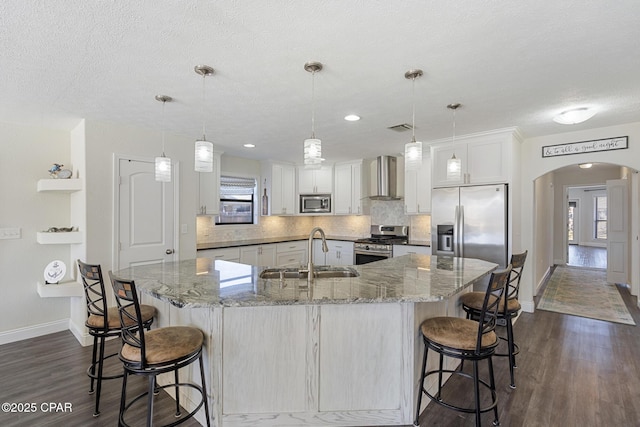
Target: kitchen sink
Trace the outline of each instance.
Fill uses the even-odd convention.
[[[306,270],[291,268],[269,268],[264,270],[260,273],[259,277],[263,279],[306,279],[308,276],[308,271]],[[318,279],[323,278],[333,278],[354,277],[358,277],[359,273],[354,268],[348,267],[320,266],[314,266],[314,277]]]

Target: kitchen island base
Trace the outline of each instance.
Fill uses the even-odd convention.
[[[144,302],[158,307],[158,325],[192,325],[209,332],[205,348],[205,359],[212,426],[348,426],[407,425],[412,423],[416,404],[420,364],[423,348],[418,326],[428,317],[461,315],[458,299],[465,289],[453,297],[438,302],[290,305],[240,307],[204,307],[185,310],[147,295],[143,296]],[[188,389],[181,398],[186,408],[193,404]],[[198,369],[187,372],[181,371],[181,376],[198,378]],[[204,425],[204,411],[195,417]],[[432,391],[437,384],[426,384]],[[457,360],[446,361],[453,367]]]

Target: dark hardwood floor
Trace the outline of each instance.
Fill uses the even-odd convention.
[[[498,404],[501,426],[551,427],[582,426],[640,426],[640,332],[637,327],[538,310],[533,313],[522,313],[514,327],[514,337],[520,348],[520,353],[517,357],[516,390],[509,389],[509,373],[506,357],[494,357],[494,364],[498,394]],[[431,403],[420,417],[420,426],[474,426],[474,416],[453,411]],[[618,285],[619,290],[636,323],[640,325],[640,311],[637,306],[637,298],[630,295],[627,289]],[[465,396],[473,400],[473,393],[468,384],[459,382],[447,384],[451,395]],[[491,426],[493,419],[492,412],[482,415],[482,425]]]
[[[82,347],[70,332],[66,331],[0,346],[0,403],[35,404],[35,412],[8,413],[3,410],[0,414],[0,426],[40,427],[49,426],[116,426],[118,422],[118,415],[121,387],[121,378],[103,382],[99,417],[92,417],[95,402],[94,395],[88,395],[89,381],[86,371],[91,359],[91,347]],[[167,424],[176,420],[174,416],[175,402],[167,393],[161,392],[156,399],[154,424],[158,425]],[[134,404],[126,421],[135,425],[144,426],[146,414],[145,399],[140,400],[141,405]],[[131,376],[128,382],[128,397],[146,390],[147,383],[146,378]],[[120,345],[120,339],[116,339],[108,341],[107,348],[110,352],[116,352]],[[118,359],[114,357],[108,362],[109,372],[113,372],[120,367]],[[182,426],[200,426],[195,420],[189,419]],[[65,404],[72,409],[65,411]]]
[[[534,313],[522,313],[515,325],[514,334],[520,347],[515,391],[509,388],[507,358],[495,358],[501,426],[639,426],[640,421],[640,333],[636,326],[622,325],[539,310]],[[116,426],[121,380],[108,381],[103,384],[101,415],[97,418],[92,417],[94,397],[88,393],[89,382],[85,372],[91,356],[91,348],[80,346],[69,331],[0,346],[0,402],[36,403],[36,413],[0,413],[0,426]],[[420,426],[474,426],[474,417],[430,404],[420,417]],[[173,399],[162,393],[155,409],[162,410],[156,417],[157,424],[172,422]],[[472,397],[469,384],[451,381],[446,392],[464,399]],[[636,322],[640,325],[640,311],[626,289],[620,288],[623,298]],[[72,404],[72,412],[43,411],[40,406],[49,402]],[[143,378],[131,378],[132,389],[142,390],[147,385]],[[490,412],[482,417],[483,425],[490,426],[493,418]],[[132,416],[144,424],[143,408]],[[111,340],[107,346],[114,352],[119,345],[118,340]],[[199,425],[193,420],[189,420],[185,426]]]

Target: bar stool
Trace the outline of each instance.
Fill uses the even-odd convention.
[[[87,370],[87,374],[90,378],[90,394],[96,393],[94,417],[100,416],[99,408],[102,380],[122,378],[123,374],[111,375],[103,375],[104,364],[105,360],[117,355],[116,353],[104,356],[106,338],[120,336],[120,321],[117,307],[108,307],[103,278],[100,265],[87,264],[77,259],[78,267],[83,284],[87,309],[87,319],[85,323],[89,333],[93,338],[92,362]],[[153,306],[145,305],[141,307],[144,327],[149,330],[156,312]],[[94,391],[94,382],[98,383]]]
[[[509,357],[510,379],[510,388],[516,389],[514,371],[517,366],[515,357],[519,352],[519,348],[514,340],[512,319],[518,316],[521,309],[521,305],[518,300],[519,288],[523,270],[528,251],[518,254],[513,254],[511,258],[511,264],[512,268],[505,299],[500,303],[498,315],[498,326],[506,326],[507,337],[498,337],[507,342],[507,353],[495,353],[495,356]],[[471,292],[461,296],[460,301],[464,310],[466,311],[468,319],[478,319],[482,305],[483,292]]]
[[[454,317],[437,317],[428,319],[421,323],[420,328],[425,346],[418,392],[418,398],[414,425],[418,425],[421,403],[423,394],[427,395],[431,400],[444,407],[466,413],[475,413],[476,426],[481,426],[481,413],[493,410],[495,416],[494,425],[499,425],[497,398],[492,361],[492,357],[498,344],[498,339],[494,331],[497,320],[499,303],[503,298],[512,266],[508,266],[506,269],[492,273],[489,284],[485,292],[479,321]],[[462,406],[445,401],[442,397],[442,386],[443,374],[450,374],[473,380],[474,398],[474,407]],[[445,355],[463,361],[468,360],[473,362],[473,375],[466,373],[459,369],[445,369],[443,365]],[[429,376],[438,374],[438,390],[435,395],[428,392],[424,385],[425,379]],[[439,367],[435,370],[427,371],[427,357],[430,349],[439,354]],[[479,378],[478,364],[479,360],[487,360],[489,371],[489,382]],[[481,408],[480,385],[485,387],[491,392],[491,403]]]
[[[124,369],[119,418],[119,426],[129,426],[125,421],[126,411],[141,398],[147,397],[147,426],[153,426],[153,413],[154,393],[160,389],[175,387],[176,418],[181,417],[180,398],[180,387],[188,387],[199,391],[200,399],[196,407],[183,418],[168,425],[174,426],[183,422],[194,416],[199,409],[204,405],[207,426],[210,426],[209,408],[207,402],[206,386],[202,352],[204,341],[204,333],[196,327],[178,326],[164,327],[145,332],[143,328],[142,310],[138,298],[134,280],[123,280],[116,278],[109,272],[110,279],[113,287],[122,326],[122,345],[119,356],[124,365]],[[139,375],[146,376],[149,382],[147,391],[136,396],[129,402],[125,401],[128,375]],[[198,361],[201,375],[201,385],[193,383],[179,383],[179,369]],[[156,375],[174,371],[174,383],[160,386],[156,382]]]

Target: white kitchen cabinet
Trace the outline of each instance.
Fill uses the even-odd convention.
[[[328,166],[324,166],[319,169],[306,169],[303,167],[297,167],[298,175],[298,194],[329,194],[333,192],[333,168]]]
[[[221,260],[233,262],[240,262],[240,247],[231,247],[233,248],[210,249],[197,251],[197,258],[211,258],[217,260]]]
[[[270,244],[266,245],[258,245],[244,246],[240,248],[240,263],[257,266],[272,267],[276,265],[276,244]]]
[[[308,260],[307,251],[307,240],[299,241],[285,242],[276,244],[276,265],[280,267],[300,267],[306,265]]]
[[[269,212],[270,215],[294,215],[296,212],[295,194],[296,188],[295,179],[296,175],[295,170],[295,166],[291,164],[268,162],[263,162],[262,167],[262,180],[266,182],[267,193],[270,205]]]
[[[336,164],[334,168],[334,184],[335,189],[334,194],[334,213],[337,215],[356,215],[365,214],[365,208],[363,204],[363,187],[367,184],[363,174],[363,160],[354,161]]]
[[[219,213],[220,200],[219,196],[220,188],[220,172],[221,156],[222,152],[218,152],[214,151],[213,160],[213,172],[203,172],[199,173],[199,204],[197,214],[216,215]]]
[[[423,156],[422,167],[418,170],[405,170],[405,188],[404,192],[405,208],[405,213],[410,215],[413,214],[426,214],[431,212],[431,157],[427,152]]]
[[[450,143],[432,146],[431,150],[433,173],[432,172],[433,187],[502,183],[509,182],[511,175],[511,158],[513,138],[512,132],[506,133],[502,132],[478,136],[471,136],[460,142],[456,141],[455,147]],[[461,179],[453,180],[447,179],[447,160],[451,158],[455,151],[455,157],[461,159]]]
[[[352,242],[333,240],[327,240],[327,245],[329,250],[325,255],[325,265],[354,265],[354,243]]]
[[[393,245],[393,257],[396,257],[409,254],[416,254],[431,255],[431,248],[428,246],[406,245]]]

